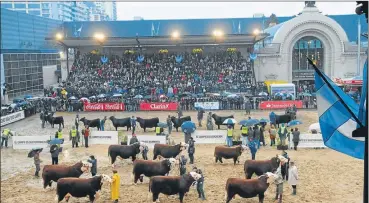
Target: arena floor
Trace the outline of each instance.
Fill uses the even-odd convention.
[[[363,182],[363,161],[355,159],[329,149],[301,149],[297,151],[288,151],[289,155],[297,164],[299,171],[299,183],[296,196],[291,196],[292,190],[286,182],[284,185],[284,193],[283,202],[292,203],[312,202],[317,203],[357,203],[362,202]],[[33,159],[27,158],[28,150],[1,149],[1,203],[8,203],[20,202],[24,203],[39,202],[53,202],[56,194],[54,182],[52,190],[42,190],[42,178],[33,178],[34,170]],[[196,145],[195,165],[203,169],[205,180],[204,185],[207,202],[216,203],[224,202],[226,180],[230,177],[237,177],[244,178],[243,167],[244,161],[250,158],[250,154],[244,154],[241,158],[241,164],[234,166],[231,160],[227,160],[222,164],[215,164],[213,154],[215,145]],[[143,202],[152,202],[152,196],[148,192],[148,178],[144,178],[144,183],[133,186],[131,177],[132,165],[130,160],[118,161],[118,172],[121,177],[120,202],[134,203]],[[102,173],[112,175],[111,167],[107,153],[108,145],[91,145],[88,149],[84,148],[72,149],[69,141],[65,144],[63,153],[59,159],[59,164],[72,164],[82,159],[86,159],[92,154],[98,159],[98,174]],[[53,135],[58,128],[53,129],[48,125],[46,129],[41,129],[41,123],[38,115],[7,126],[21,135]],[[120,118],[133,115],[146,118],[158,116],[163,122],[169,113],[174,116],[174,112],[159,112],[91,113],[81,112],[80,117],[85,116],[90,119],[114,115]],[[317,122],[318,117],[315,111],[301,111],[297,114],[297,118],[305,123],[299,127],[302,132],[307,132],[309,124]],[[269,159],[279,153],[276,149],[268,146],[260,149],[256,155],[256,159]],[[74,121],[75,113],[57,113],[63,115],[66,123],[64,131],[66,137]],[[104,185],[98,202],[110,202],[110,185]],[[234,115],[237,121],[247,118],[242,111],[218,111],[218,115]],[[183,202],[204,202],[197,198],[196,189],[191,189]],[[275,186],[271,185],[266,192],[264,202],[274,202]],[[40,154],[42,159],[41,172],[43,164],[51,164],[51,157],[49,151],[45,151]],[[237,197],[230,202],[238,203],[257,203],[259,198],[245,199]],[[252,112],[252,118],[267,118],[269,112],[260,112]],[[179,200],[160,195],[160,202],[179,202]],[[172,137],[177,143],[183,140],[183,133],[173,133]],[[71,198],[70,202],[74,203],[81,202],[88,202],[87,198]],[[197,112],[184,112],[184,116],[189,115],[195,120]],[[108,120],[105,128],[113,130],[112,123]],[[154,128],[145,133],[154,135]],[[139,128],[137,134],[143,134],[143,130]],[[152,151],[149,151],[149,158],[152,158]],[[177,169],[172,174],[180,174]],[[186,169],[191,170],[190,165]],[[281,114],[283,112],[275,112]]]

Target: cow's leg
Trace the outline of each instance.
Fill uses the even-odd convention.
[[[159,202],[159,194],[158,193],[154,193],[153,191],[153,203]]]
[[[47,181],[46,177],[43,181],[43,186],[45,190],[47,186],[47,185],[51,184]]]
[[[215,163],[219,162],[218,161],[218,157],[215,157]]]
[[[253,172],[249,173],[246,173],[247,175],[246,179],[251,179],[251,178],[253,174]]]
[[[259,196],[259,203],[263,203],[264,197],[264,193],[261,193],[257,196]]]
[[[91,203],[93,203],[95,200],[95,194],[89,194],[89,199]]]
[[[238,158],[236,157],[233,158],[234,164],[235,166],[236,164],[236,163],[238,160]]]
[[[218,157],[218,160],[221,162],[219,163],[223,163],[222,158],[223,157]]]
[[[155,153],[154,152],[153,160],[155,160],[157,158],[157,154]]]
[[[220,129],[220,125],[218,125],[218,131]]]
[[[178,127],[176,127],[176,132],[178,132]]]
[[[140,179],[140,174],[136,173],[135,175],[134,173],[134,183],[136,186],[138,179]]]
[[[133,163],[136,159],[136,156],[134,156],[136,155],[132,156],[132,161]]]
[[[179,195],[180,203],[183,203],[184,193],[179,193]]]
[[[146,132],[146,127],[144,127],[144,132]]]
[[[114,167],[114,163],[115,163],[117,155],[111,155],[111,161],[112,167]]]
[[[230,192],[226,192],[229,194],[227,194],[226,203],[229,203],[234,196],[234,194]]]

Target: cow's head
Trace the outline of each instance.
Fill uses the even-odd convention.
[[[89,172],[91,167],[92,167],[92,164],[86,161],[82,161],[82,165],[81,170],[84,174],[85,173]]]
[[[146,146],[147,145],[143,142],[139,142],[139,148],[141,153],[142,153],[144,149]]]
[[[266,181],[268,184],[273,183],[275,180],[276,179],[278,178],[276,174],[269,172],[267,172],[263,175],[266,176],[267,180]]]
[[[78,121],[80,121],[84,122],[85,121],[85,117],[83,117]]]
[[[100,183],[101,185],[105,182],[111,183],[112,181],[112,179],[107,175],[103,174],[99,175],[101,176],[101,182]]]
[[[190,173],[189,171],[189,175],[196,181],[200,179],[201,178],[201,174],[199,174],[195,172],[191,171]]]
[[[110,116],[109,118],[111,121],[115,119],[115,117],[114,116]]]
[[[288,161],[288,159],[281,155],[276,155],[276,156],[280,161],[281,164],[287,163]]]
[[[172,170],[177,163],[177,160],[174,158],[170,158],[166,160],[169,162],[167,162],[169,167],[170,167]]]
[[[240,145],[241,149],[241,152],[247,151],[248,149],[249,148],[245,145]]]
[[[188,146],[189,145],[183,142],[181,142],[179,143],[180,149],[180,151],[183,151],[187,149]]]

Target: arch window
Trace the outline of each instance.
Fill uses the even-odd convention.
[[[308,57],[314,61],[316,66],[321,69],[322,67],[323,69],[324,53],[324,48],[323,43],[317,38],[312,36],[308,36],[300,39],[296,42],[293,48],[292,59],[292,69],[295,70],[309,70],[313,69],[309,64],[307,58]]]

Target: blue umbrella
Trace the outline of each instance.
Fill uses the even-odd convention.
[[[268,96],[268,93],[265,92],[261,92],[257,95],[260,96]]]
[[[288,123],[287,125],[288,127],[302,124],[302,122],[298,120],[293,120],[289,122]]]
[[[56,138],[52,139],[51,139],[49,143],[51,145],[56,145],[64,143],[63,142],[63,140]]]
[[[133,98],[138,99],[142,99],[144,97],[141,95],[137,95]]]
[[[270,121],[267,119],[262,118],[261,120],[260,118],[260,123],[266,123]]]
[[[243,120],[238,124],[249,127],[252,126],[256,125],[257,124],[261,122],[257,119],[249,119],[247,120]]]
[[[195,123],[194,123],[190,121],[185,121],[187,122],[184,122],[181,126],[182,131],[186,133],[192,133],[196,130],[196,126]]]
[[[158,127],[163,128],[167,128],[168,127],[167,123],[159,122],[157,125]]]
[[[196,111],[203,110],[205,109],[201,106],[195,106],[195,109],[198,110]]]
[[[224,123],[222,124],[232,125],[238,122],[234,119],[232,118],[228,118],[222,122]]]
[[[26,99],[30,99],[34,97],[31,95],[26,95],[24,96]]]

